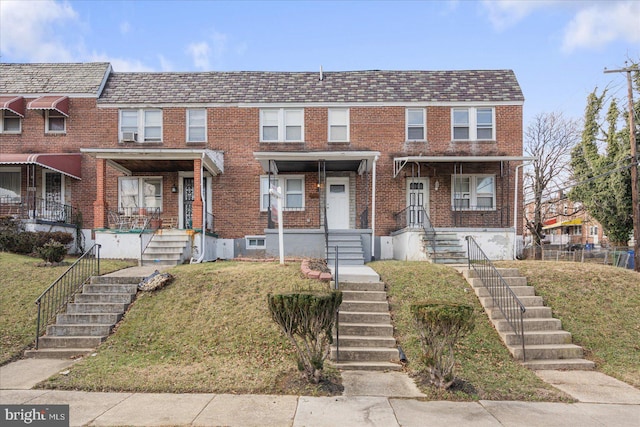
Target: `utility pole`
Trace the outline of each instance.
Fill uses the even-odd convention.
[[[634,270],[640,273],[640,201],[639,197],[640,189],[640,183],[638,179],[638,162],[639,160],[637,146],[634,119],[633,91],[632,82],[632,72],[639,72],[638,64],[633,66],[615,70],[609,70],[605,69],[604,73],[613,73],[626,72],[627,76],[628,90],[628,101],[629,119],[631,154],[632,159],[631,170],[632,198],[632,208],[634,235]]]

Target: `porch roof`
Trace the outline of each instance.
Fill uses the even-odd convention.
[[[285,173],[290,172],[309,172],[318,171],[318,161],[326,161],[326,171],[356,171],[360,174],[371,171],[375,160],[380,157],[380,151],[297,151],[295,152],[254,152],[254,157],[261,165],[265,172]]]
[[[477,163],[482,162],[524,161],[532,161],[536,159],[534,157],[518,156],[408,156],[404,157],[394,157],[394,179],[407,163],[466,163],[473,162]]]
[[[224,172],[223,152],[203,149],[174,149],[152,148],[107,148],[103,149],[97,148],[84,148],[80,151],[98,159],[106,159],[111,166],[128,175],[138,172],[163,172],[189,170],[193,169],[192,162],[197,159],[202,159],[205,168],[215,176]]]
[[[0,165],[17,164],[34,164],[66,175],[79,180],[81,179],[81,158],[83,156],[79,153],[33,153],[31,154],[0,154]]]

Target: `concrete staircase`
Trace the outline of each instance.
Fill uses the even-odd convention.
[[[171,230],[157,230],[142,256],[142,265],[167,265],[174,266],[182,263],[186,260],[185,253],[191,239],[189,234],[183,230]]]
[[[138,284],[144,277],[128,277],[96,276],[91,278],[90,284],[84,285],[82,292],[76,296],[74,302],[68,304],[66,313],[57,315],[55,324],[47,326],[45,335],[39,338],[38,350],[29,350],[25,352],[25,357],[38,358],[69,358],[90,353],[106,339],[115,325],[122,317],[124,313],[135,298]]]
[[[350,230],[331,230],[328,235],[328,246],[327,259],[328,265],[333,266],[335,263],[335,248],[338,247],[338,259],[340,266],[345,265],[364,265],[364,255],[360,233],[359,232],[355,233]]]
[[[340,282],[340,288],[343,293],[343,301],[340,307],[339,316],[339,339],[334,335],[334,343],[331,347],[330,358],[338,369],[349,370],[400,370],[399,355],[394,336],[384,282]]]
[[[442,264],[463,264],[467,262],[467,256],[465,248],[460,243],[456,233],[436,232],[434,236],[432,237],[423,236],[424,246],[428,257],[433,263]],[[430,244],[433,240],[434,245]],[[435,246],[435,253],[433,247],[433,246]]]
[[[526,360],[523,365],[533,370],[552,369],[575,370],[589,370],[595,367],[594,363],[583,358],[583,348],[573,344],[571,334],[562,329],[561,321],[552,317],[551,308],[544,306],[542,297],[535,295],[535,289],[527,284],[527,278],[520,276],[517,269],[497,269],[526,308],[523,319]],[[473,270],[468,270],[464,268],[462,273],[474,290],[486,312],[503,341],[515,359],[523,361],[522,345],[520,339],[513,331],[480,279]]]

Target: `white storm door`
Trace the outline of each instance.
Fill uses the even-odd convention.
[[[64,210],[62,205],[65,203],[64,196],[64,176],[60,173],[57,172],[43,171],[43,196],[44,202],[42,207],[43,211],[43,215],[49,219],[60,220],[64,220]]]
[[[428,178],[406,178],[407,198],[407,227],[422,227],[425,221],[424,212],[428,212]]]
[[[329,229],[349,229],[349,177],[329,177],[326,179],[327,191],[327,197],[326,201],[327,207],[327,220]]]

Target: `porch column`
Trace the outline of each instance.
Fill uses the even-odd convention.
[[[96,199],[94,202],[94,217],[93,228],[104,228],[108,225],[107,216],[107,205],[105,200],[106,184],[106,159],[96,159]]]
[[[194,199],[192,203],[192,229],[201,229],[203,221],[203,201],[201,195],[202,173],[202,159],[194,159],[193,169],[194,173]]]

